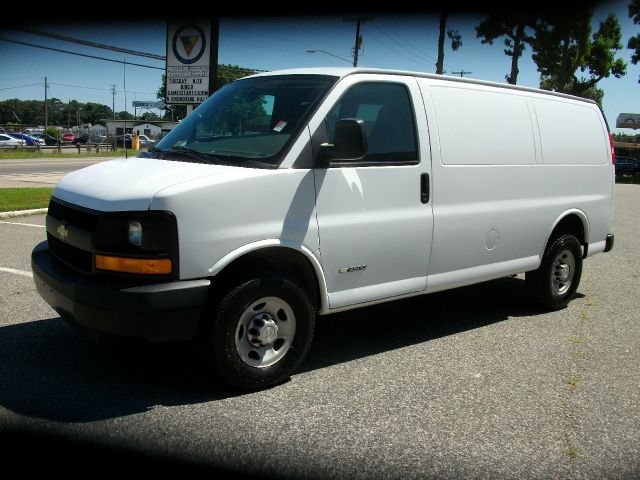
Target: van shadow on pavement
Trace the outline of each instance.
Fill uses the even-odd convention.
[[[62,422],[88,422],[144,412],[158,405],[180,405],[207,402],[239,395],[215,386],[198,360],[197,352],[192,343],[156,344],[132,340],[109,344],[97,342],[75,332],[60,317],[8,326],[0,329],[0,405],[17,414]],[[523,279],[505,278],[483,284],[369,307],[318,318],[314,340],[309,353],[296,375],[337,364],[485,326],[513,317],[536,315],[543,312],[525,298]]]

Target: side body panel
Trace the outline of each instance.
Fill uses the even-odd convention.
[[[430,173],[430,152],[427,126],[420,92],[414,77],[369,74],[347,76],[337,85],[310,122],[310,132],[323,128],[325,119],[336,103],[349,88],[363,82],[389,82],[404,85],[410,95],[415,120],[419,164],[315,168],[316,196],[322,265],[327,283],[329,302],[332,309],[425,290],[432,229],[431,203],[421,204],[421,175]],[[378,140],[370,137],[370,142]]]
[[[257,169],[239,168],[224,175],[205,177],[169,187],[157,193],[151,201],[151,209],[168,210],[175,214],[178,222],[180,253],[180,278],[185,279],[209,277],[224,266],[220,262],[224,257],[233,258],[233,252],[244,248],[248,245],[267,240],[277,240],[279,244],[302,251],[307,257],[309,252],[317,253],[319,246],[315,209],[314,173],[307,169]],[[290,154],[296,156],[300,154],[309,140],[308,130],[304,129]]]
[[[428,275],[428,291],[442,290],[537,268],[554,225],[570,210],[582,211],[586,220],[587,242],[603,241],[610,228],[612,201],[612,165],[607,153],[607,132],[596,106],[569,99],[557,98],[550,100],[539,94],[475,85],[457,84],[429,79],[418,79],[430,124],[429,134],[432,147],[434,230],[432,252]],[[554,131],[541,125],[535,110],[540,102],[557,101],[570,119],[585,114],[590,118],[582,122],[596,138],[587,149],[573,148],[580,135],[568,136],[566,151],[559,153],[566,130]],[[554,157],[556,164],[544,163]]]

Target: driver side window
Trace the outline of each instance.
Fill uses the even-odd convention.
[[[417,163],[418,159],[414,117],[408,90],[405,86],[401,84],[382,82],[368,82],[358,84],[350,88],[338,102],[326,118],[327,135],[329,143],[333,143],[335,135],[335,127],[338,120],[346,118],[356,118],[364,121],[368,140],[368,150],[363,162],[384,163],[388,162],[399,163]]]

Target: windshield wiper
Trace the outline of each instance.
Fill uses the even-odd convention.
[[[156,154],[158,158],[162,159],[164,153],[165,155],[166,151],[160,149],[155,146],[153,146],[148,148],[147,154]]]
[[[198,160],[204,163],[214,163],[215,157],[211,155],[183,146],[175,146],[168,150],[161,150],[161,152],[165,153],[178,153],[193,159]]]

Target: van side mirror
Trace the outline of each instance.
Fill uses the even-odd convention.
[[[352,118],[346,118],[338,121],[335,128],[334,145],[326,143],[321,145],[318,166],[326,168],[330,166],[331,161],[353,161],[362,159],[367,153],[368,146],[366,128],[363,120]]]

